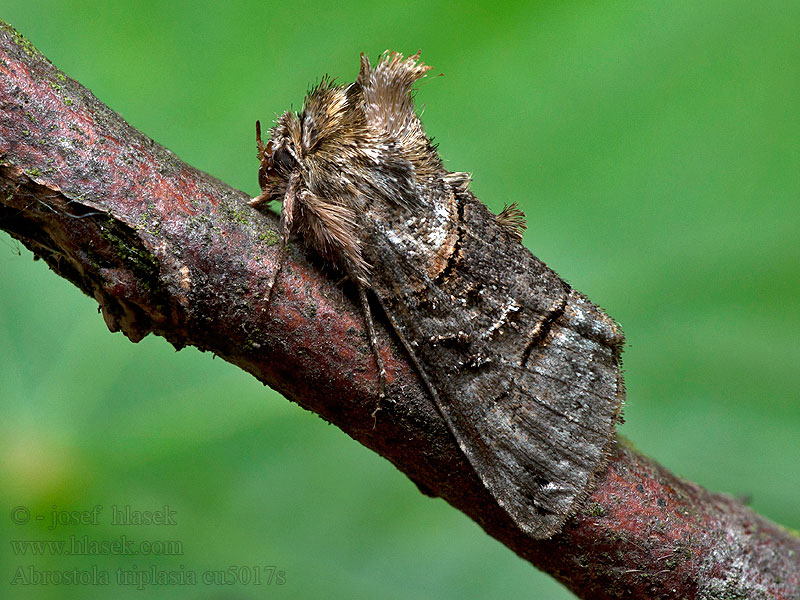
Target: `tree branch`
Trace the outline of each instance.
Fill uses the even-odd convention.
[[[427,492],[441,497],[479,523],[486,531],[539,568],[550,573],[583,598],[796,598],[800,587],[800,539],[729,497],[713,494],[675,476],[621,442],[584,507],[557,536],[543,542],[529,539],[515,528],[472,471],[402,351],[384,326],[379,328],[379,341],[394,396],[373,419],[377,398],[377,375],[353,291],[332,282],[299,247],[292,247],[270,303],[266,301],[277,250],[276,219],[248,208],[246,195],[189,166],[122,120],[78,83],[64,76],[18,33],[0,21],[0,226],[99,303],[107,326],[136,342],[152,331],[179,348],[188,345],[214,352],[338,427],[397,466]]]

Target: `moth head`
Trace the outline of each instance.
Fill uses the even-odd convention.
[[[261,132],[260,121],[256,121],[256,138],[258,152],[257,156],[260,162],[258,173],[258,182],[262,192],[261,199],[267,201],[276,199],[282,200],[282,192],[285,192],[285,183],[289,178],[292,171],[298,169],[298,160],[296,152],[292,146],[290,141],[286,136],[272,135],[267,143],[263,141]]]

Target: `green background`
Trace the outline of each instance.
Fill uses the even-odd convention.
[[[713,490],[749,497],[755,510],[789,527],[800,528],[800,344],[800,42],[800,2],[611,2],[467,3],[406,1],[397,3],[115,2],[4,0],[0,13],[58,66],[137,127],[188,162],[255,196],[257,190],[252,124],[299,105],[308,86],[326,72],[346,82],[356,77],[359,52],[416,51],[443,76],[424,79],[418,95],[426,126],[450,169],[472,171],[475,191],[493,210],[516,200],[528,213],[527,247],[617,319],[628,335],[625,363],[628,396],[622,433],[647,454],[681,475]],[[0,236],[0,596],[11,598],[408,598],[573,597],[564,588],[525,563],[444,502],[426,498],[396,469],[314,415],[287,402],[233,366],[190,348],[177,353],[162,339],[150,337],[136,345],[107,332],[95,304],[4,234]],[[129,569],[201,570],[272,565],[285,572],[285,584],[216,586],[10,586],[16,567]],[[72,535],[114,540],[124,533],[133,540],[180,540],[183,556],[129,557],[15,556],[7,540],[63,540]],[[12,524],[9,511],[18,504],[48,518],[51,511],[104,507],[100,524],[47,529],[46,523]],[[145,510],[167,505],[177,514],[175,526],[114,527],[109,524],[113,504]]]

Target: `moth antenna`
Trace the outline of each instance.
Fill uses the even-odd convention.
[[[522,241],[524,231],[527,229],[526,219],[523,211],[518,206],[514,201],[511,205],[506,204],[501,212],[496,216],[496,220],[499,226],[504,230],[506,234],[519,241]]]
[[[258,196],[250,199],[249,204],[250,206],[257,207],[265,202],[268,202],[271,196],[271,192],[263,189],[266,182],[266,178],[264,169],[265,153],[265,146],[261,134],[260,120],[257,120],[255,125],[256,127],[257,157],[260,163],[259,172],[259,184],[262,189]]]

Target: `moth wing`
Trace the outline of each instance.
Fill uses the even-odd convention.
[[[502,229],[478,200],[466,209],[480,213],[472,216],[469,233],[462,233],[458,251],[466,258],[449,270],[451,281],[432,280],[414,255],[395,247],[390,237],[374,239],[385,262],[375,271],[376,293],[464,454],[491,493],[520,528],[536,538],[546,538],[556,533],[590,490],[594,475],[604,466],[624,394],[619,373],[619,354],[623,336],[611,319],[563,281],[517,242],[502,242]],[[404,294],[403,290],[416,286],[416,294]]]

